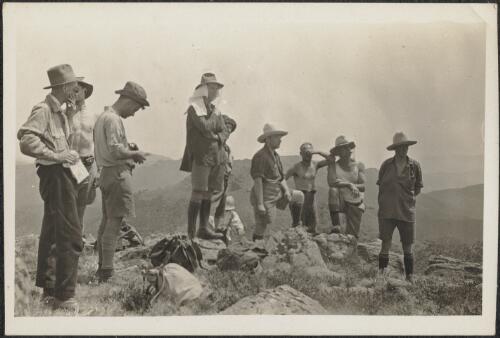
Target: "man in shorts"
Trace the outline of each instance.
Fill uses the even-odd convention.
[[[292,226],[297,226],[301,223],[306,227],[308,232],[316,235],[317,215],[315,197],[316,192],[315,181],[317,170],[328,165],[328,154],[316,151],[314,151],[313,146],[310,142],[305,142],[300,147],[301,162],[296,163],[293,167],[288,170],[285,176],[285,181],[293,177],[296,189],[302,192],[303,196],[302,200],[297,203],[290,202],[289,206],[292,217]],[[312,160],[313,154],[318,154],[326,158],[320,162]]]
[[[223,189],[223,184],[225,169],[225,153],[224,144],[229,136],[229,132],[221,113],[214,104],[215,99],[219,96],[219,92],[223,85],[218,81],[213,73],[206,73],[202,75],[200,83],[196,86],[193,94],[189,101],[189,106],[186,113],[186,145],[180,169],[191,173],[192,190],[188,210],[188,237],[192,239],[196,237],[208,240],[224,238],[223,234],[214,231],[209,225],[209,220],[213,195],[220,193]],[[199,215],[199,227],[195,226]]]
[[[98,231],[97,246],[99,258],[96,276],[100,282],[105,282],[114,274],[113,261],[116,245],[123,219],[127,217],[135,217],[135,208],[131,181],[132,171],[136,163],[143,163],[146,159],[147,153],[139,150],[132,150],[129,146],[122,120],[132,116],[140,109],[149,106],[144,88],[129,80],[122,89],[115,91],[119,96],[118,100],[110,107],[106,107],[103,113],[99,116],[94,129],[95,155],[97,164],[100,169],[100,186],[102,194],[102,220]]]
[[[418,143],[415,141],[410,141],[403,132],[397,132],[393,138],[393,143],[386,149],[395,151],[395,156],[384,161],[379,170],[379,175],[377,183],[379,187],[378,201],[379,205],[378,217],[379,221],[379,237],[382,241],[382,245],[379,257],[379,274],[383,275],[389,261],[389,252],[391,245],[394,229],[398,228],[404,253],[404,264],[406,277],[407,281],[412,282],[414,260],[412,252],[412,246],[415,240],[416,228],[415,230],[416,212],[416,196],[420,193],[423,186],[422,175],[420,164],[415,160],[407,156],[409,146]]]

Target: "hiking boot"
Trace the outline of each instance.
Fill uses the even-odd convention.
[[[104,283],[108,281],[113,275],[114,274],[114,270],[112,269],[98,269],[96,272],[95,276],[97,279],[98,283]]]
[[[201,203],[196,201],[191,201],[189,202],[188,211],[188,225],[187,232],[189,239],[193,239],[196,235],[196,222],[198,218],[198,216],[200,212]]]
[[[411,284],[414,284],[413,274],[408,274],[410,275],[406,275],[406,279],[405,280]]]
[[[48,288],[44,288],[43,291],[40,301],[43,305],[50,306],[52,306],[54,302],[55,298],[54,296],[55,292],[54,289]]]
[[[339,234],[343,233],[342,232],[341,226],[337,225],[335,226],[333,226],[331,230],[330,230],[328,234],[332,234],[334,233]]]
[[[73,298],[70,298],[66,300],[60,300],[56,298],[55,299],[53,306],[53,310],[61,310],[75,314],[75,315],[78,314],[79,309],[79,305],[77,301]]]
[[[216,232],[209,227],[209,221],[211,202],[210,200],[202,200],[201,204],[200,213],[200,224],[197,233],[197,237],[207,240],[218,239],[223,240],[224,236],[223,234]]]

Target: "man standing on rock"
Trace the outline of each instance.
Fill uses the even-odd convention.
[[[142,151],[131,149],[128,142],[122,120],[135,115],[138,110],[149,105],[145,90],[139,85],[130,81],[125,84],[124,88],[114,92],[120,95],[117,101],[110,107],[105,107],[104,111],[99,117],[94,127],[95,156],[97,164],[100,169],[100,185],[102,196],[102,220],[98,232],[97,245],[99,258],[96,276],[100,282],[105,282],[114,274],[113,261],[116,245],[123,219],[127,217],[135,217],[135,208],[131,181],[133,169],[136,163],[142,164],[148,154]]]
[[[51,67],[47,72],[51,84],[43,89],[51,89],[51,93],[46,96],[45,100],[34,106],[28,119],[18,131],[17,137],[20,141],[20,149],[23,154],[36,158],[37,173],[40,179],[40,193],[44,203],[44,213],[39,242],[36,281],[36,286],[43,288],[42,301],[47,304],[52,302],[54,309],[61,309],[78,312],[78,304],[74,298],[77,279],[78,261],[83,249],[82,229],[77,210],[77,191],[78,183],[72,172],[73,168],[79,164],[79,154],[70,148],[71,120],[68,116],[74,106],[81,89],[77,83],[84,78],[76,77],[71,66],[67,64]],[[66,111],[61,107],[66,103]]]
[[[292,176],[295,184],[295,188],[301,191],[304,197],[302,203],[291,203],[289,205],[292,217],[292,227],[298,226],[302,221],[302,225],[307,226],[307,231],[316,235],[317,215],[315,197],[316,191],[315,180],[318,169],[327,166],[329,162],[329,158],[327,154],[318,151],[314,151],[313,146],[310,142],[305,142],[300,147],[301,162],[297,163],[286,172],[285,179],[287,180]],[[311,160],[314,154],[318,154],[326,158],[319,162]]]
[[[263,134],[259,136],[257,140],[265,145],[252,157],[250,174],[254,182],[250,198],[251,204],[254,208],[255,224],[255,228],[253,238],[254,241],[263,239],[266,230],[269,225],[273,223],[275,217],[277,204],[283,201],[285,206],[291,199],[291,193],[284,178],[283,167],[279,156],[276,151],[280,146],[282,137],[289,133],[278,129],[270,124],[266,124],[263,129]]]
[[[423,186],[422,175],[420,164],[415,160],[407,156],[409,146],[418,143],[415,141],[410,141],[403,132],[397,132],[393,138],[393,143],[386,149],[395,151],[395,156],[384,161],[379,170],[379,175],[377,183],[379,187],[378,201],[379,205],[378,217],[379,221],[379,237],[382,241],[382,245],[379,257],[379,274],[383,275],[385,269],[388,265],[389,259],[389,251],[391,246],[393,230],[397,227],[399,232],[404,253],[404,264],[407,281],[412,282],[413,267],[414,261],[412,251],[412,246],[415,240],[416,228],[415,224],[416,204],[416,197],[420,192]]]
[[[216,232],[209,227],[209,219],[211,208],[211,200],[214,194],[222,191],[225,170],[224,155],[224,144],[229,135],[224,119],[213,102],[219,96],[219,91],[223,86],[216,78],[213,73],[204,73],[199,84],[195,88],[194,93],[190,99],[187,111],[186,128],[186,145],[180,169],[191,173],[192,192],[188,208],[188,237],[192,239],[196,236],[203,239],[223,239],[223,234]],[[199,227],[196,232],[196,223],[199,214]]]
[[[365,168],[363,163],[352,159],[352,151],[355,147],[355,142],[347,140],[345,136],[338,136],[335,141],[335,146],[331,150],[332,156],[339,156],[339,160],[335,162],[334,160],[329,162],[328,167],[327,179],[329,186],[329,206],[332,224],[334,233],[338,229],[340,224],[339,213],[344,213],[346,220],[346,228],[345,232],[358,238],[359,236],[361,222],[365,207],[364,201],[365,181]]]

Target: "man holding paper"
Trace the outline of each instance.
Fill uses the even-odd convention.
[[[97,237],[97,246],[99,258],[96,276],[100,282],[105,282],[114,274],[113,261],[116,244],[123,219],[127,217],[135,217],[135,208],[131,180],[132,171],[136,163],[143,163],[146,159],[147,153],[130,146],[128,142],[122,120],[135,115],[138,110],[149,105],[145,90],[139,85],[130,81],[125,84],[124,88],[114,92],[120,95],[118,99],[111,107],[107,107],[97,120],[94,129],[95,159],[100,170],[100,186],[102,194],[102,210],[103,214]]]
[[[40,193],[44,203],[44,213],[39,242],[36,281],[36,286],[43,289],[42,302],[48,305],[52,303],[54,310],[58,308],[78,312],[78,303],[74,300],[79,257],[83,250],[82,231],[77,209],[77,182],[70,168],[79,162],[78,153],[70,149],[69,140],[71,133],[71,120],[67,114],[75,105],[77,96],[80,90],[78,82],[84,78],[76,77],[71,66],[67,64],[51,67],[47,72],[51,84],[43,89],[51,89],[51,93],[46,96],[45,100],[34,106],[28,119],[19,130],[17,136],[20,142],[20,149],[23,154],[36,158],[37,173],[40,179]],[[66,111],[61,107],[66,103]]]

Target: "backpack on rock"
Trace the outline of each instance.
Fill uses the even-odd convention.
[[[151,250],[150,257],[152,265],[156,267],[162,265],[162,264],[175,263],[183,267],[193,273],[197,268],[201,266],[202,253],[197,243],[191,240],[185,235],[178,234],[163,239],[154,245]]]

